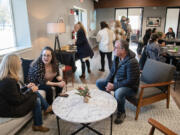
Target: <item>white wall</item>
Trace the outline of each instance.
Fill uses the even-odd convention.
[[[160,27],[156,27],[157,31],[160,31],[164,32],[165,23],[166,11],[166,7],[144,7],[143,22],[142,33],[142,37],[145,33],[145,30],[149,28],[154,28],[152,27],[147,27],[146,24],[147,17],[161,17],[161,23]]]
[[[27,5],[29,18],[30,30],[31,37],[32,49],[30,49],[20,54],[23,57],[34,59],[34,58],[38,57],[40,52],[43,47],[48,45],[52,47],[53,49],[55,35],[51,34],[48,34],[46,29],[47,23],[52,22],[56,22],[59,16],[63,16],[66,26],[66,33],[62,34],[59,38],[62,46],[63,45],[68,44],[71,39],[71,32],[68,20],[69,12],[70,14],[70,9],[74,6],[80,7],[86,9],[87,11],[88,17],[87,15],[88,20],[87,24],[89,29],[90,24],[89,20],[90,16],[90,11],[92,12],[94,9],[94,5],[92,0],[86,0],[82,3],[81,4],[79,0],[27,0]]]
[[[115,9],[113,8],[104,8],[100,9],[95,10],[97,11],[96,14],[96,18],[97,16],[96,21],[96,26],[97,24],[96,29],[99,30],[100,28],[100,22],[102,21],[106,21],[108,23],[114,20]]]

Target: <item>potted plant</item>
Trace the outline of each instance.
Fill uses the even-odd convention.
[[[90,98],[92,98],[90,96],[89,89],[86,85],[85,87],[78,87],[77,89],[78,93],[75,94],[77,94],[84,97],[84,99],[83,99],[85,103],[88,103],[89,99]]]

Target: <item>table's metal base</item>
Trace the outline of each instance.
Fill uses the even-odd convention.
[[[82,127],[72,133],[71,135],[75,135],[76,134],[85,128],[87,128],[92,131],[99,135],[104,135],[101,133],[89,126],[91,123],[86,124],[82,123],[80,124],[83,125]],[[113,115],[111,115],[110,129],[110,135],[112,135],[112,131],[113,119]],[[58,116],[56,117],[57,119],[58,133],[60,135],[60,130],[59,117]]]
[[[104,135],[101,133],[89,126],[87,126],[91,124],[92,123],[85,124],[81,123],[82,126],[83,124],[83,126],[71,134],[71,135],[75,135],[79,132],[85,128],[87,128],[92,131],[99,135]]]

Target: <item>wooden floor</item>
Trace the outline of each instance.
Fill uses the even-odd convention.
[[[109,72],[108,67],[107,59],[106,57],[105,72],[101,72],[97,70],[100,68],[101,68],[100,59],[99,53],[97,48],[95,48],[94,51],[94,55],[93,59],[90,60],[91,68],[91,72],[89,75],[87,71],[86,72],[86,78],[84,79],[80,79],[79,77],[81,74],[81,65],[80,61],[76,61],[77,70],[76,70],[74,79],[75,83],[90,84],[95,84],[97,79],[106,77],[107,76]],[[172,85],[171,89],[171,94],[179,108],[180,108],[180,86],[179,82],[178,81],[176,89],[174,92],[173,87]],[[27,134],[26,133],[29,128],[30,130],[32,124],[30,124],[26,126],[27,127],[18,133],[21,135]],[[134,51],[136,51],[137,44],[131,44],[130,48]],[[71,85],[71,76],[69,76],[68,80],[69,84],[67,85]],[[52,133],[50,132],[50,134],[55,134],[54,132],[58,132],[55,130],[50,130],[53,131]],[[34,133],[32,134],[41,135],[41,133],[40,133]],[[170,105],[171,107],[171,102]],[[49,134],[48,132],[47,134]]]
[[[76,63],[77,69],[75,73],[75,77],[74,79],[75,83],[81,83],[88,84],[90,83],[95,84],[96,80],[100,78],[103,78],[107,76],[109,72],[107,58],[105,60],[106,64],[105,62],[105,72],[101,72],[97,70],[100,68],[101,68],[100,60],[100,56],[99,53],[98,48],[95,48],[94,51],[94,55],[93,59],[90,60],[91,72],[89,75],[86,69],[86,78],[84,79],[80,79],[79,77],[81,74],[81,65],[80,61],[76,61]],[[180,76],[179,79],[177,82],[176,89],[174,92],[173,87],[172,85],[171,94],[179,108],[180,108]],[[134,44],[134,43],[130,45],[130,49],[134,51],[135,52],[136,52],[137,44]],[[71,78],[69,78],[69,82],[71,82]],[[138,57],[137,58],[138,60]]]

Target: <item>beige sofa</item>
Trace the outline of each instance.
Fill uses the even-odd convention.
[[[13,135],[21,129],[27,122],[31,120],[32,116],[32,112],[28,113],[26,116],[19,118],[4,118],[0,117],[0,135]],[[45,97],[45,91],[41,90],[39,90],[40,94],[44,97]]]

